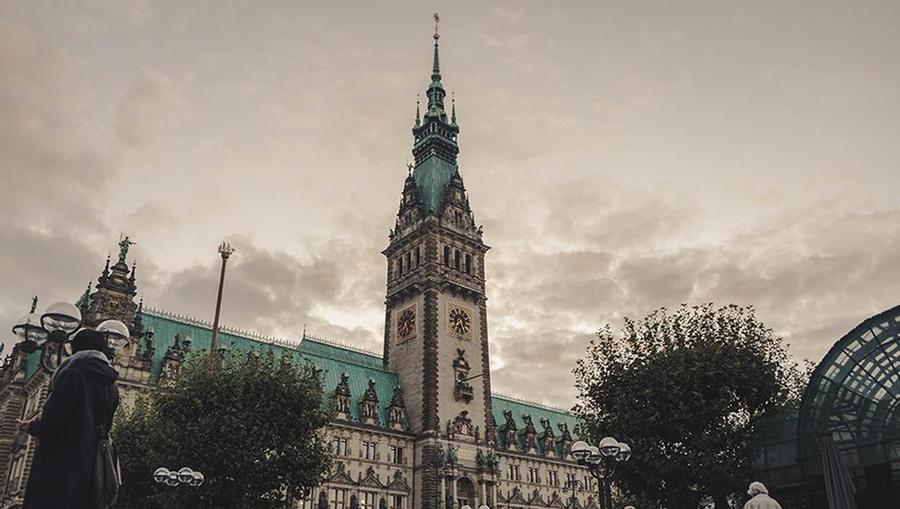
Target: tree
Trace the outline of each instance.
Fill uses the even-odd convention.
[[[322,390],[318,374],[310,364],[294,362],[289,356],[276,360],[272,354],[264,355],[230,353],[214,361],[207,355],[192,357],[172,383],[158,386],[129,412],[116,418],[114,435],[123,469],[124,483],[117,507],[128,509],[166,508],[173,491],[180,497],[182,507],[227,509],[234,508],[280,509],[290,507],[291,501],[302,497],[308,489],[321,483],[330,467],[330,454],[321,432],[329,417],[322,407]],[[166,487],[152,482],[152,473],[159,466],[170,468],[190,467],[205,474],[205,482],[200,488]]]
[[[626,497],[647,505],[677,509],[695,509],[700,496],[713,495],[718,507],[728,508],[728,499],[741,496],[750,479],[750,437],[762,416],[791,409],[798,403],[805,383],[805,373],[789,356],[783,340],[756,318],[752,307],[727,306],[718,308],[710,304],[692,307],[682,306],[674,312],[662,308],[639,320],[626,319],[621,335],[614,335],[608,325],[598,332],[574,371],[579,397],[577,409],[585,434],[596,441],[610,434],[632,445],[633,459],[617,467],[616,478]]]

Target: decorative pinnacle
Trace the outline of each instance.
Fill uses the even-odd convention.
[[[435,28],[434,39],[437,40],[439,39],[439,23],[440,19],[439,15],[436,11],[433,15],[435,24]]]
[[[34,313],[36,310],[37,305],[38,301],[38,297],[37,296],[33,296],[31,308],[30,313]]]
[[[451,117],[451,121],[452,125],[457,123],[456,117],[455,104],[455,92],[452,92],[451,95],[452,110]]]
[[[421,125],[420,116],[420,94],[417,94],[416,109],[415,127],[419,127]]]
[[[235,251],[235,250],[230,244],[226,242],[222,242],[218,247],[218,251],[220,254],[223,260],[227,260]]]

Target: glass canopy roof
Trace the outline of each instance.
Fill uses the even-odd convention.
[[[815,370],[803,397],[799,413],[798,430],[801,458],[818,454],[816,438],[823,433],[830,433],[840,450],[857,450],[852,456],[857,464],[879,463],[900,459],[900,361],[900,305],[864,321],[836,343]]]

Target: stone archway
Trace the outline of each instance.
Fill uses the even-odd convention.
[[[456,483],[456,507],[460,508],[467,505],[471,507],[478,507],[476,497],[476,492],[474,483],[467,477],[460,477]]]

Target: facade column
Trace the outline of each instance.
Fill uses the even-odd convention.
[[[457,493],[458,483],[456,477],[449,477],[449,481],[451,484],[450,490],[451,489],[452,496],[454,508],[458,506],[458,491]],[[450,509],[452,508],[447,508]]]

